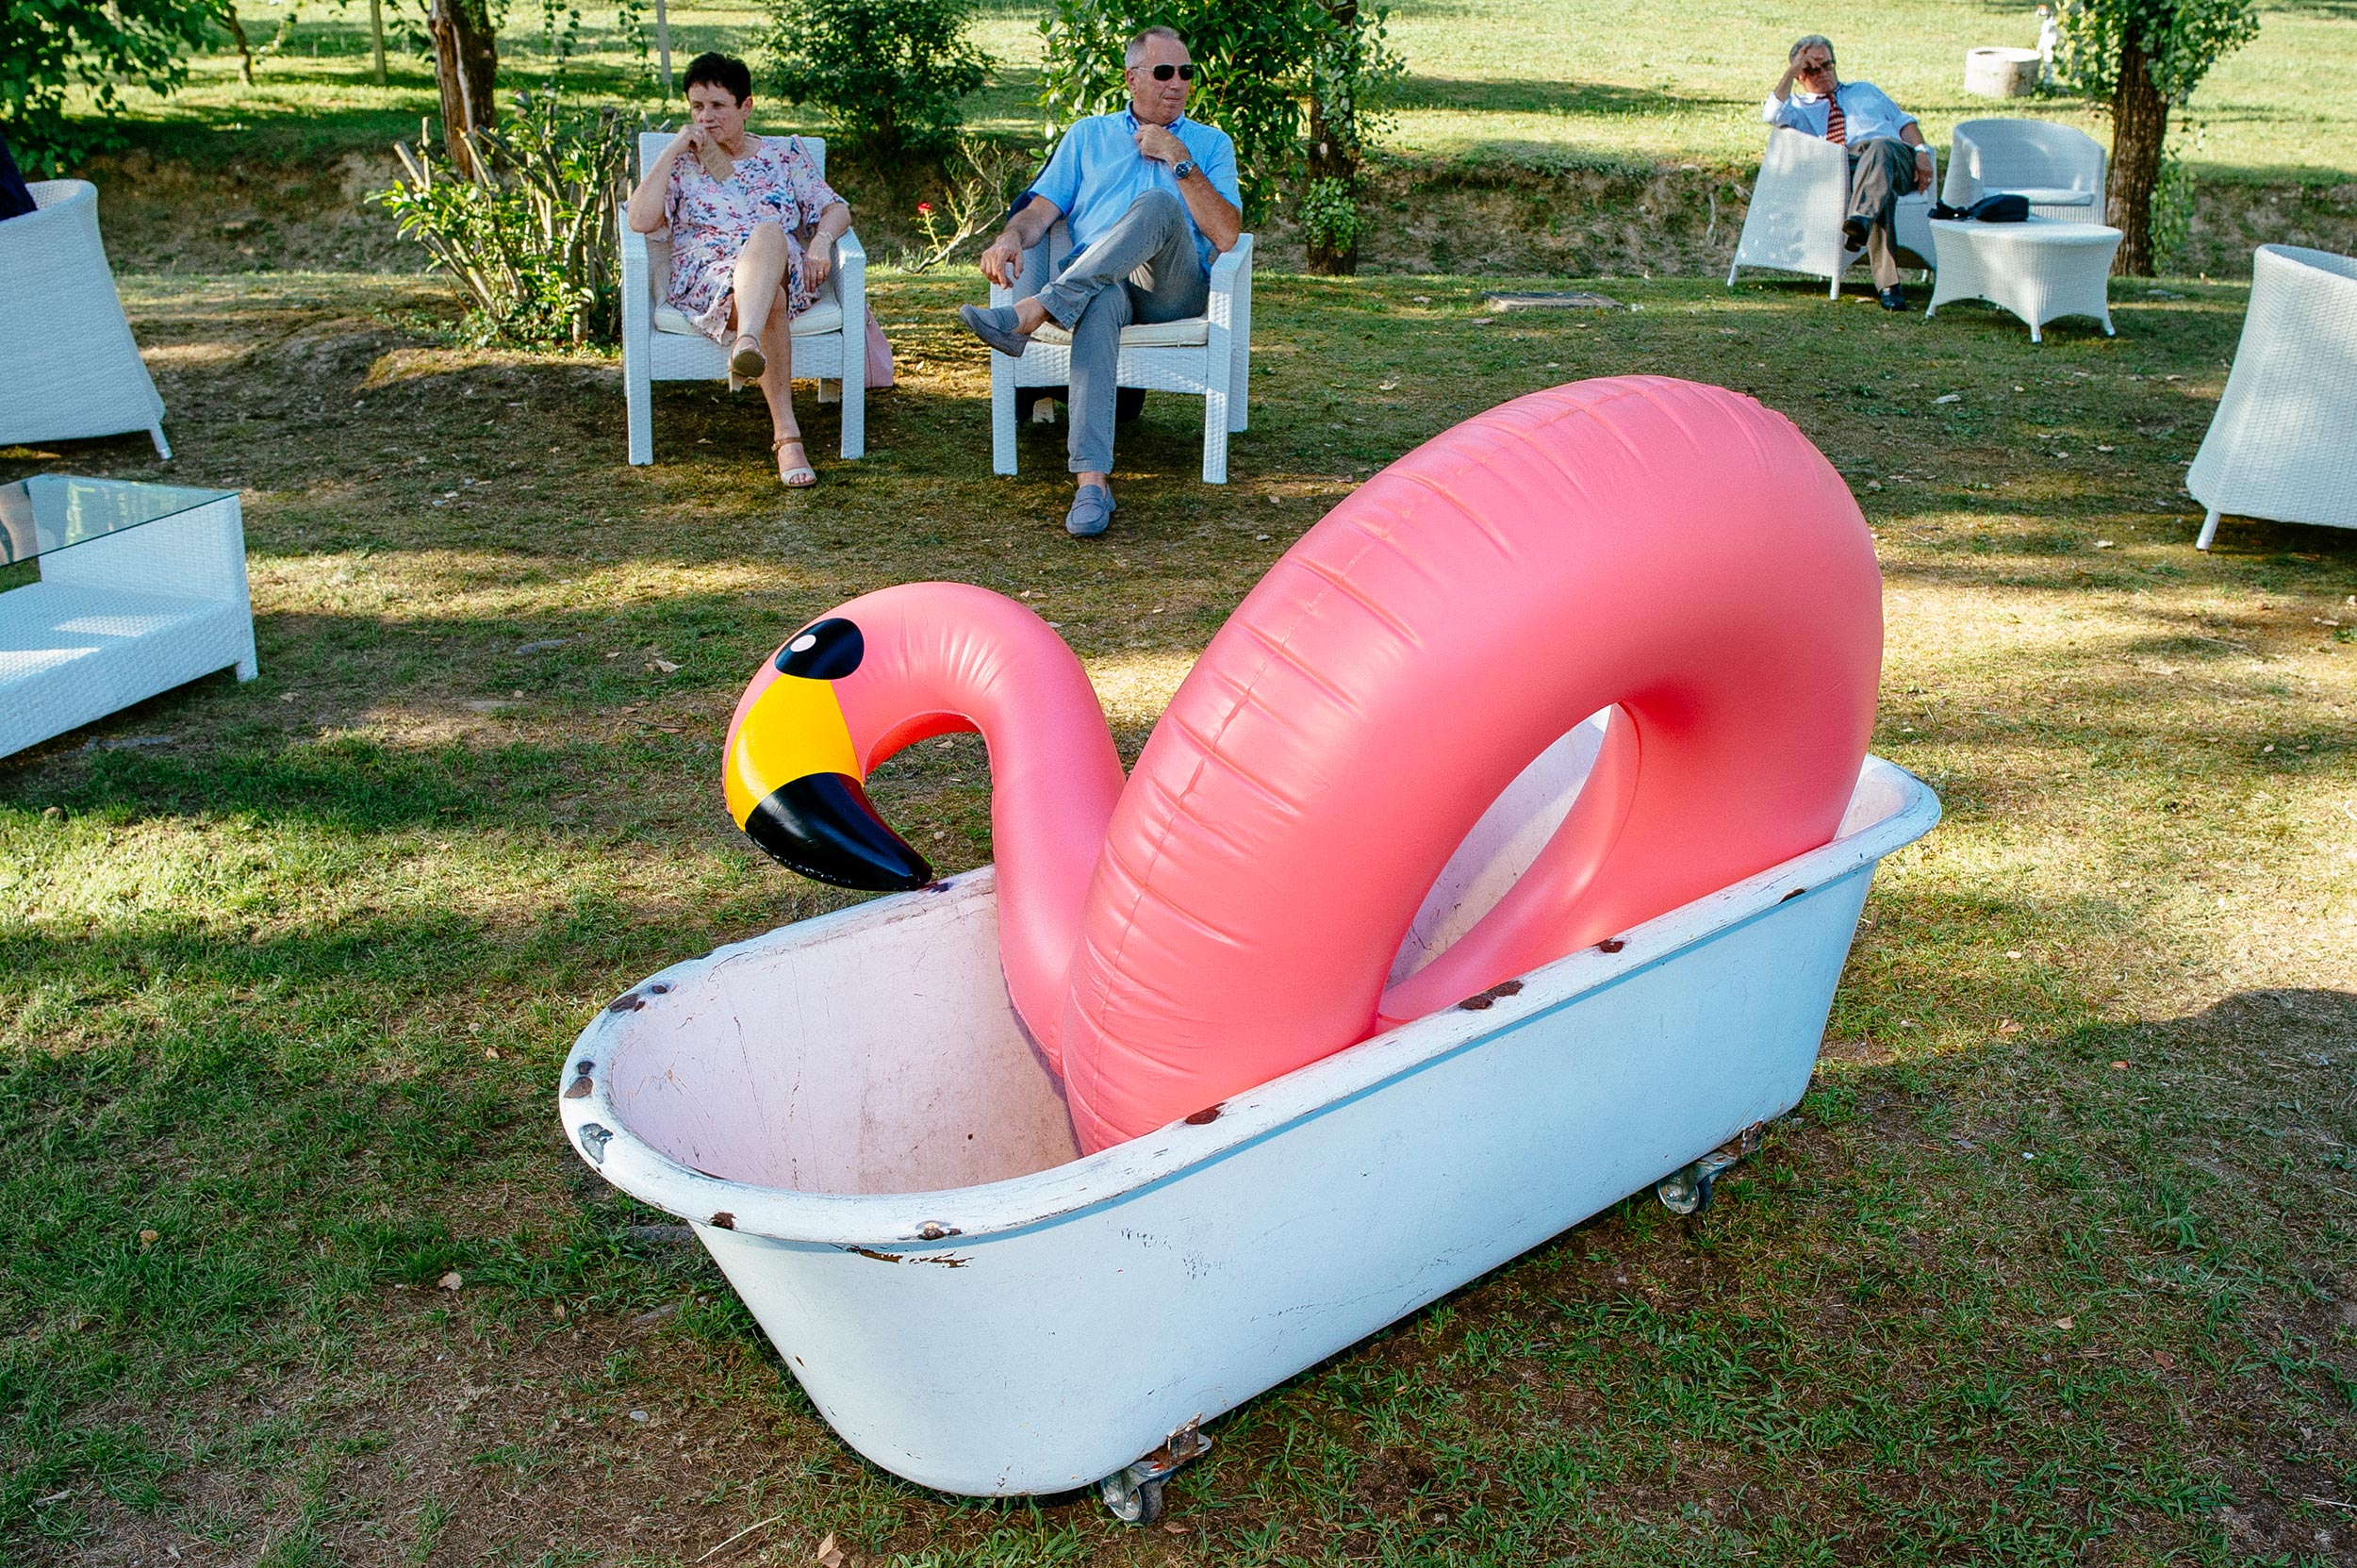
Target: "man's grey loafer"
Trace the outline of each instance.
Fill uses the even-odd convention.
[[[1106,532],[1116,504],[1107,489],[1100,486],[1091,485],[1079,488],[1065,522],[1067,533],[1075,537],[1096,537]]]
[[[977,337],[997,352],[1018,358],[1024,355],[1030,340],[1030,336],[1015,331],[1016,312],[1013,306],[984,307],[969,304],[961,306],[959,313],[962,321]]]

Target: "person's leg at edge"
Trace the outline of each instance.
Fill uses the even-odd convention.
[[[1194,261],[1192,232],[1182,202],[1173,193],[1156,189],[1138,196],[1114,225],[1068,260],[1063,272],[1036,295],[1016,304],[1016,331],[1029,335],[1050,318],[1071,329],[1091,298],[1128,280],[1142,268],[1152,267],[1182,245],[1191,265]],[[1174,270],[1165,262],[1156,268],[1156,277]]]
[[[797,488],[816,482],[792,404],[791,309],[784,287],[772,289],[772,306],[760,336],[766,367],[759,382],[770,413],[773,432],[773,451],[782,482],[798,470],[813,474],[813,479],[792,481]]]
[[[773,220],[758,223],[738,254],[733,272],[733,289],[736,304],[733,322],[736,337],[731,347],[732,361],[740,350],[748,346],[746,338],[766,338],[765,322],[750,313],[743,302],[769,300],[776,295],[788,272],[790,257],[787,237]]]
[[[1854,146],[1849,215],[1867,224],[1866,250],[1877,291],[1887,291],[1900,286],[1900,269],[1893,245],[1893,227],[1898,194],[1913,188],[1915,162],[1912,147],[1895,139],[1877,138]]]
[[[1132,297],[1128,287],[1104,288],[1085,303],[1073,325],[1069,372],[1068,467],[1075,476],[1075,511],[1066,522],[1077,534],[1099,532],[1112,504],[1111,486],[1117,394],[1117,369],[1120,331],[1133,319]],[[1091,518],[1082,517],[1092,486],[1102,490],[1106,515]]]

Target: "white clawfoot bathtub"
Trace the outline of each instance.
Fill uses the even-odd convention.
[[[610,1182],[690,1222],[827,1420],[869,1460],[912,1481],[970,1495],[1052,1493],[1162,1474],[1132,1463],[1205,1422],[1793,1107],[1803,1096],[1876,860],[1929,830],[1940,810],[1930,788],[1893,765],[1870,757],[1836,841],[1523,977],[1522,982],[1369,1040],[1131,1142],[1080,1159],[1058,1088],[1011,1010],[999,971],[993,873],[987,868],[782,929],[662,971],[602,1010],[567,1058],[558,1105],[572,1144]],[[1402,971],[1485,910],[1561,816],[1595,746],[1591,723],[1536,763],[1465,840],[1403,949]]]

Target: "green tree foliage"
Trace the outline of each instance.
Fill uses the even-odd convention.
[[[1314,179],[1343,182],[1321,192],[1326,210],[1352,195],[1362,137],[1373,127],[1367,98],[1400,69],[1382,41],[1385,10],[1343,0],[1052,0],[1040,25],[1047,47],[1041,97],[1055,131],[1086,115],[1114,111],[1128,101],[1122,68],[1127,41],[1147,25],[1166,25],[1180,34],[1199,70],[1188,113],[1227,132],[1236,144],[1247,221],[1257,221],[1303,163],[1305,110],[1318,144],[1310,150]]]
[[[2063,0],[2054,65],[2056,80],[2105,107],[2114,126],[2113,170],[2108,189],[2108,221],[2124,232],[2117,267],[2122,272],[2149,276],[2158,256],[2153,233],[2153,203],[2161,185],[2169,110],[2185,102],[2214,65],[2258,35],[2257,0]]]
[[[28,173],[44,176],[59,171],[75,141],[62,112],[68,91],[77,83],[90,89],[101,111],[110,117],[120,109],[125,89],[141,88],[159,93],[173,91],[186,78],[185,49],[202,41],[214,8],[212,0],[0,0],[0,125]]]
[[[991,61],[964,37],[973,0],[767,0],[770,22],[766,41],[771,88],[788,101],[816,105],[826,113],[842,140],[879,158],[941,151],[954,144],[963,121],[960,101],[982,84]]]

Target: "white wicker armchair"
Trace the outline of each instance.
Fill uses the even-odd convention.
[[[2013,193],[2028,198],[2034,215],[2066,221],[2099,223],[2103,223],[2105,156],[2100,143],[2073,127],[2042,121],[1997,118],[1964,121],[1954,128],[1942,200],[1952,206],[1965,207],[1989,194]]]
[[[650,237],[631,230],[625,213],[617,216],[620,228],[623,365],[629,463],[642,466],[652,462],[651,384],[655,381],[726,379],[728,353],[661,299],[671,259],[668,233]],[[841,402],[841,455],[855,460],[865,452],[865,251],[855,232],[847,230],[836,243],[835,264],[814,305],[792,322],[792,371],[797,379],[816,378],[820,403]],[[640,170],[650,167],[675,133],[651,132],[640,135]],[[826,147],[822,138],[802,139],[823,176]]]
[[[38,210],[0,223],[0,444],[51,441],[146,431],[163,458],[172,456],[162,427],[164,406],[127,322],[100,237],[94,186],[79,179],[31,183]]]
[[[1830,297],[1838,298],[1841,274],[1865,253],[1847,248],[1840,228],[1848,205],[1849,158],[1840,145],[1782,125],[1771,130],[1727,280],[1731,289],[1745,266],[1826,277]],[[1901,259],[1929,272],[1936,264],[1929,222],[1930,194],[1911,192],[1899,197],[1893,228]],[[1933,150],[1936,185],[1938,154]]]
[[[2187,488],[2208,510],[2197,545],[2208,550],[2223,514],[2316,525],[2357,529],[2357,258],[2304,248],[2266,244],[2257,249],[2246,322],[2226,388],[2186,479]]]
[[[1250,361],[1252,234],[1245,233],[1212,264],[1206,315],[1166,322],[1130,325],[1120,333],[1117,386],[1203,396],[1205,403],[1203,481],[1210,484],[1226,484],[1228,437],[1247,428]],[[1033,335],[1021,360],[995,352],[991,354],[993,470],[1005,476],[1017,472],[1017,388],[1069,385],[1070,334],[1052,322]],[[991,286],[990,304],[1002,306],[1038,292],[1072,250],[1067,226],[1061,219],[1027,255],[1015,287]]]

